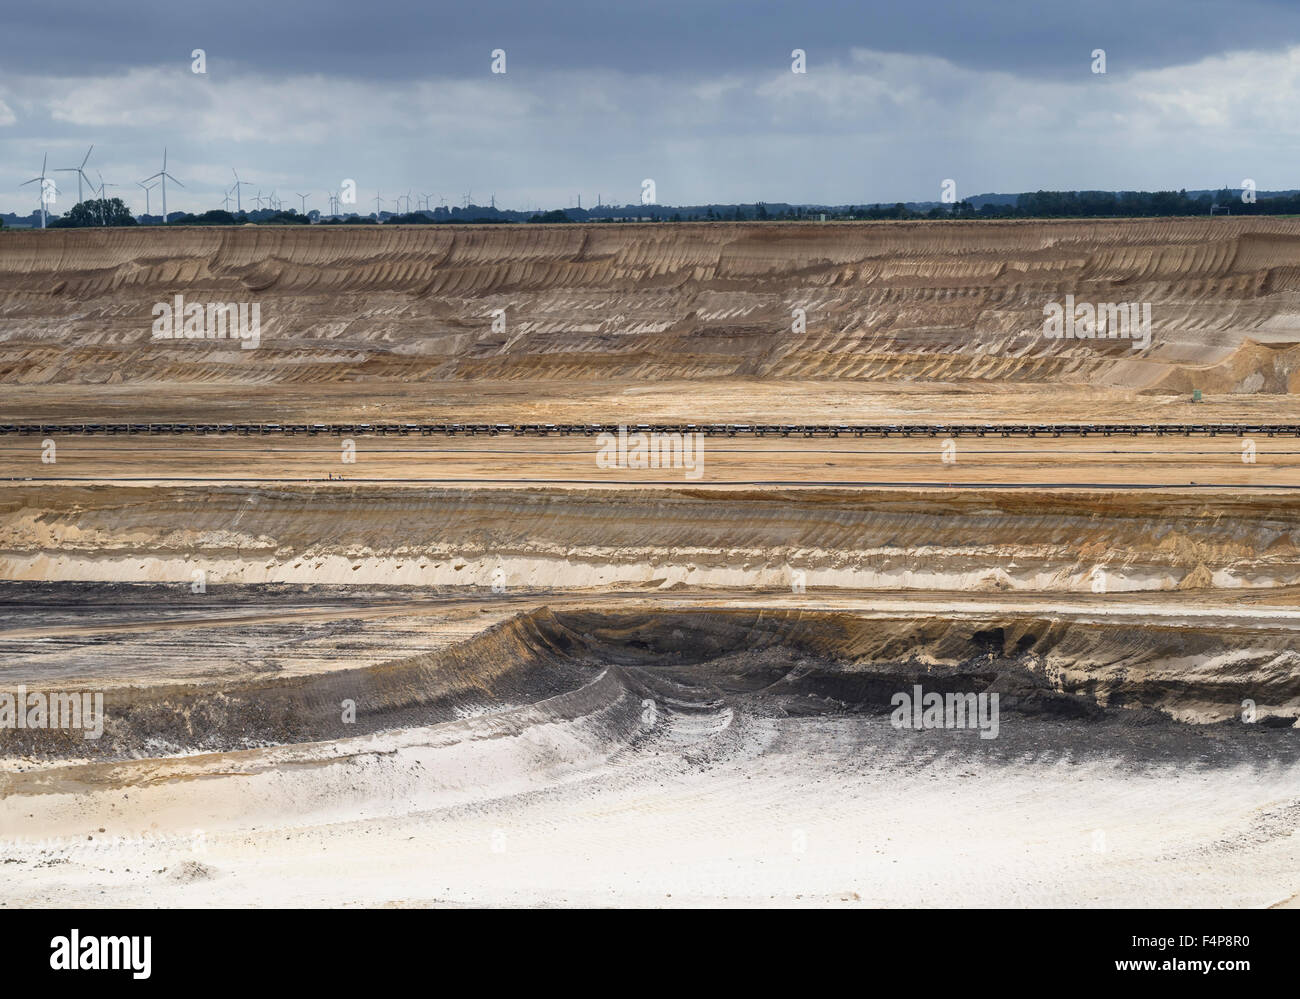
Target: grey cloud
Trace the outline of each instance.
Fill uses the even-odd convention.
[[[76,74],[186,60],[193,47],[207,50],[214,72],[252,69],[260,72],[323,73],[369,79],[399,79],[484,73],[491,49],[503,46],[512,54],[514,72],[608,68],[631,72],[703,75],[782,64],[793,47],[806,48],[813,63],[845,57],[851,47],[940,56],[958,64],[1031,76],[1060,76],[1094,47],[1105,47],[1117,70],[1149,69],[1236,48],[1278,48],[1300,39],[1300,6],[1267,0],[1091,0],[1087,3],[1032,0],[865,2],[858,0],[661,0],[645,3],[611,3],[606,0],[478,0],[452,3],[411,0],[278,0],[272,3],[231,0],[205,4],[156,0],[123,4],[78,0],[46,5],[9,4],[3,18],[4,72]]]

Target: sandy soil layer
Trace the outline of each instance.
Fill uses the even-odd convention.
[[[0,413],[4,423],[77,422],[347,422],[616,423],[685,422],[790,423],[980,423],[1111,422],[1115,423],[1300,422],[1300,396],[1204,391],[1202,403],[1192,403],[1190,392],[1171,394],[1029,383],[1006,387],[995,382],[929,383],[732,378],[696,381],[668,379],[653,382],[633,379],[442,382],[365,384],[361,392],[353,384],[261,385],[232,380],[213,383],[158,381],[85,386],[16,384],[7,386]]]
[[[0,579],[204,583],[319,583],[599,590],[614,585],[764,589],[938,589],[957,592],[1265,591],[1300,584],[1299,494],[1238,492],[1062,490],[887,490],[647,488],[636,490],[441,487],[335,482],[205,486],[11,484],[0,487]]]
[[[5,234],[0,249],[0,379],[19,390],[1,407],[7,419],[106,418],[111,411],[158,418],[229,419],[233,411],[273,419],[367,418],[534,419],[832,420],[885,418],[1142,419],[1186,409],[1232,420],[1238,412],[1295,419],[1300,311],[1295,274],[1300,222],[1279,217],[1068,222],[621,225],[591,226],[185,228]],[[1152,306],[1152,342],[1136,351],[1130,339],[1050,340],[1042,335],[1045,306],[1069,295],[1079,303],[1136,302]],[[153,340],[154,306],[184,301],[258,304],[262,326],[257,350],[244,350],[227,339]],[[1203,389],[1212,405],[1190,407],[1191,389]]]
[[[55,434],[49,437],[0,437],[0,480],[131,482],[186,482],[327,481],[344,475],[345,481],[439,483],[490,488],[513,484],[583,485],[622,488],[674,482],[689,486],[933,484],[939,486],[973,487],[1004,484],[1047,486],[1184,486],[1264,489],[1300,486],[1300,437],[1251,436],[1034,438],[751,438],[703,437],[689,450],[690,468],[611,468],[599,461],[602,445],[597,436],[544,437],[336,436],[89,436]],[[53,463],[45,441],[54,441]]]

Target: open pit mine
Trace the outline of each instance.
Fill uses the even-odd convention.
[[[73,229],[0,233],[0,906],[126,906],[1297,906],[1300,889],[1300,219],[1219,218],[1077,222],[781,223]]]

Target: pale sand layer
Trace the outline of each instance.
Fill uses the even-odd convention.
[[[462,586],[525,588],[596,590],[613,585],[790,590],[801,572],[805,586],[815,588],[1114,593],[1138,590],[1268,590],[1300,584],[1300,495],[1292,491],[1103,490],[783,489],[642,488],[638,489],[444,488],[419,484],[331,482],[218,485],[78,484],[30,482],[0,486],[0,575],[1,579],[239,583],[342,583]]]
[[[882,714],[847,713],[843,702],[798,687],[816,664],[801,653],[761,652],[759,621],[781,633],[781,615],[820,644],[842,634],[846,650],[919,656],[936,678],[963,662],[970,635],[996,629],[1007,649],[1023,647],[1022,632],[1054,645],[1041,664],[1060,681],[1113,692],[1168,689],[1183,703],[1193,682],[1233,715],[1241,683],[1294,694],[1285,649],[1300,612],[1176,594],[1136,596],[973,597],[858,595],[569,597],[546,603],[570,608],[544,633],[512,625],[476,653],[451,635],[476,610],[489,625],[539,597],[496,595],[357,607],[328,594],[253,616],[256,593],[211,595],[243,610],[175,611],[175,597],[150,600],[103,587],[75,606],[54,594],[28,604],[18,628],[0,632],[0,644],[21,656],[3,682],[48,676],[76,662],[55,683],[166,685],[189,677],[233,693],[262,674],[254,662],[222,675],[222,658],[240,655],[240,633],[297,645],[291,623],[304,610],[307,647],[284,679],[323,677],[391,633],[406,652],[435,649],[429,682],[466,682],[473,696],[453,709],[460,720],[278,747],[116,762],[9,760],[0,795],[1,844],[11,905],[971,905],[1261,906],[1280,903],[1300,892],[1300,764],[1291,732],[1230,723],[1211,728],[1150,719],[1134,727],[1125,708],[1091,719],[1002,714],[998,739],[983,741],[972,731],[898,732]],[[719,630],[715,654],[737,653],[729,667],[619,666],[589,668],[590,680],[494,700],[494,678],[513,655],[544,654],[523,676],[545,675],[564,634],[658,646],[679,623],[729,609],[761,614],[754,624]],[[152,669],[144,649],[179,630],[193,655],[177,672]],[[341,674],[318,694],[306,692],[298,713],[338,712],[339,699],[361,680]],[[351,611],[369,623],[346,634],[313,635],[310,628]],[[757,662],[773,672],[761,690],[725,679]],[[1147,662],[1136,656],[1145,626],[1170,646]],[[584,607],[633,614],[635,626],[585,617]],[[833,625],[803,624],[806,613],[840,614]],[[859,638],[845,632],[845,614],[866,619]],[[1232,641],[1240,651],[1215,655],[1205,641]],[[362,724],[378,705],[356,695]],[[707,630],[680,645],[691,650],[710,643]],[[1280,709],[1277,696],[1259,695],[1263,713]]]
[[[633,745],[592,740],[592,716],[517,727],[489,718],[317,749],[236,754],[170,767],[137,766],[135,782],[120,787],[105,773],[56,793],[5,798],[6,828],[23,839],[5,845],[6,904],[71,906],[340,905],[839,905],[1268,906],[1300,892],[1300,768],[1293,762],[1199,770],[1195,764],[1137,762],[1120,747],[1073,757],[1069,734],[1042,724],[1005,728],[995,754],[971,733],[898,733],[884,719],[760,718],[724,710],[664,715]],[[639,713],[639,701],[618,695],[597,713]],[[122,845],[114,837],[154,836],[152,845]],[[292,758],[336,761],[300,767]]]

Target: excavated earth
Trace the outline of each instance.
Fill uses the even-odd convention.
[[[1077,222],[278,227],[70,230],[0,233],[0,381],[6,385],[5,416],[15,419],[91,418],[345,420],[414,419],[585,422],[681,420],[829,422],[914,418],[939,422],[987,417],[1022,421],[1297,418],[1300,409],[1300,219],[1222,218]],[[1130,340],[1048,340],[1042,336],[1045,304],[1079,301],[1150,303],[1152,344],[1138,351]],[[260,347],[247,351],[227,340],[153,340],[154,306],[185,303],[242,302],[260,307]],[[1202,389],[1206,402],[1191,406],[1191,389]]]
[[[1281,438],[959,443],[951,466],[937,442],[709,442],[701,477],[595,466],[591,441],[457,443],[359,436],[356,464],[342,464],[338,439],[244,442],[230,437],[92,437],[0,439],[0,905],[951,905],[1288,906],[1300,898],[1300,449]],[[171,229],[0,233],[0,422],[436,420],[499,422],[1257,421],[1299,419],[1300,220],[1218,219],[1082,222]],[[151,308],[174,298],[261,304],[262,345],[150,340]],[[1153,343],[1044,341],[1043,303],[1075,300],[1152,302]],[[5,726],[4,694],[90,693],[102,696],[102,730]],[[919,690],[998,706],[947,728],[903,725],[896,700]]]

